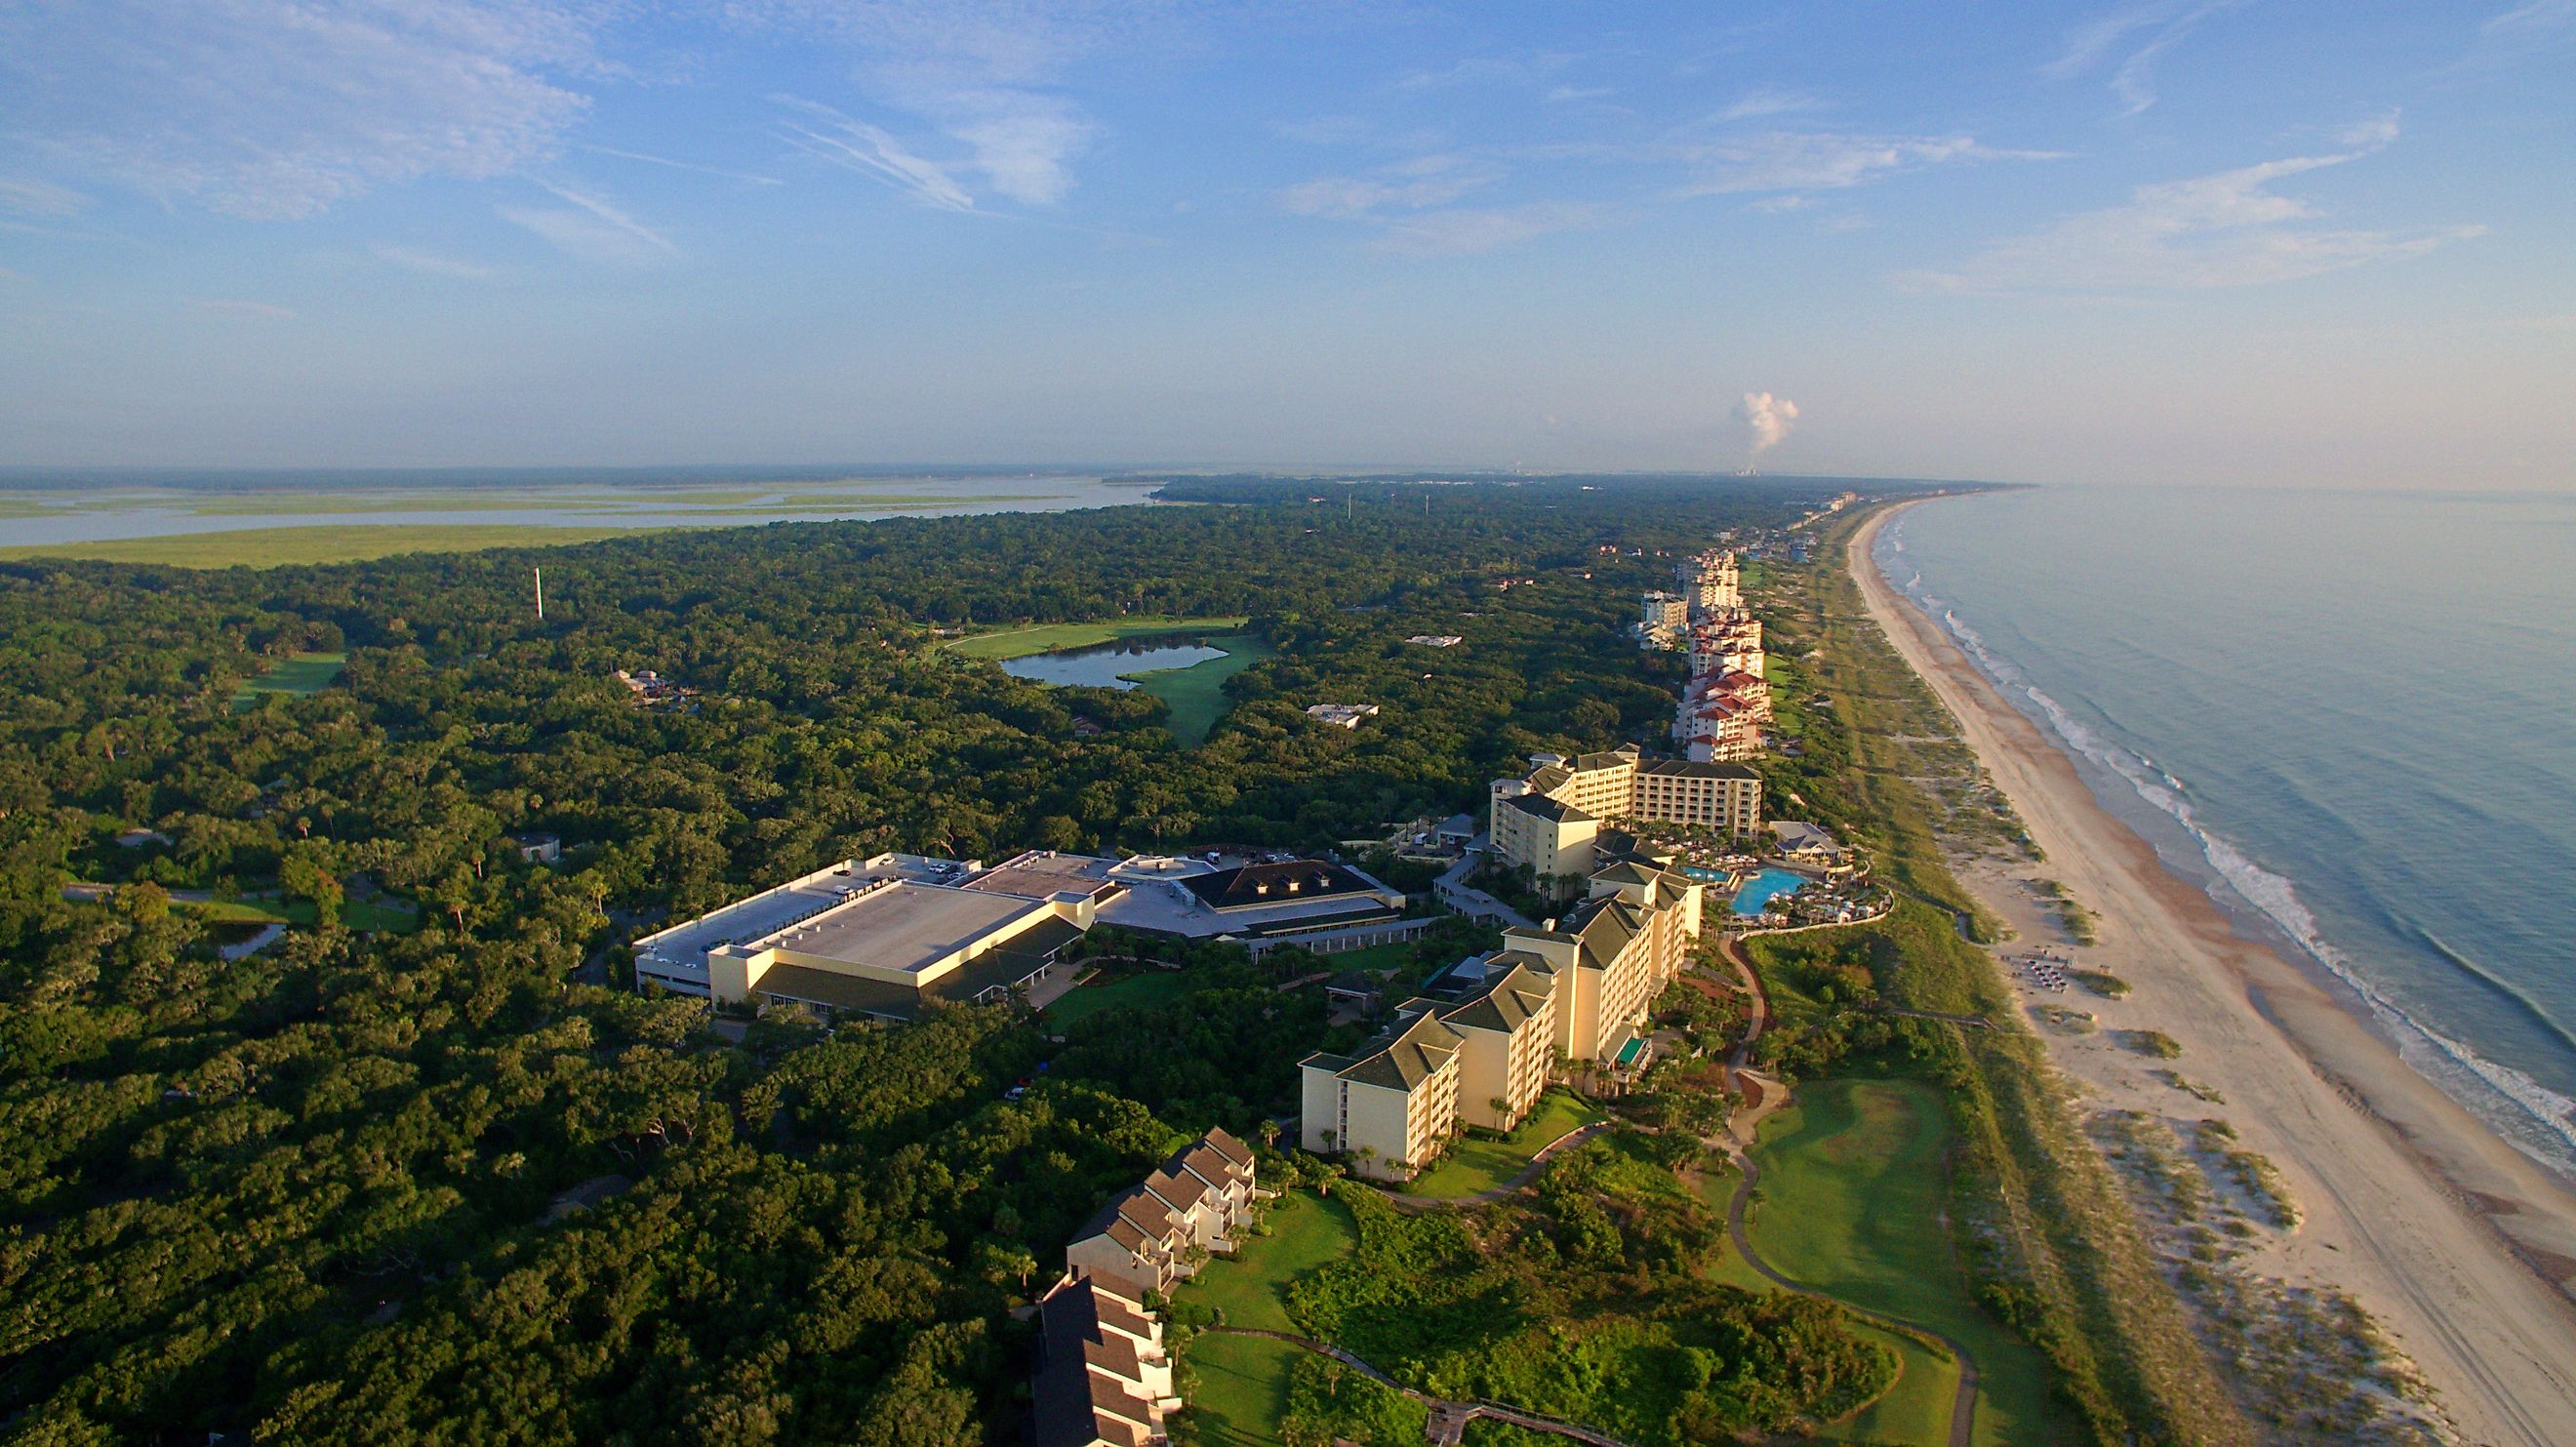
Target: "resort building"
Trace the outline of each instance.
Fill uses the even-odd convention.
[[[1688,942],[1698,934],[1702,886],[1653,860],[1628,857],[1593,877],[1591,898],[1562,920],[1504,930],[1505,949],[1452,967],[1426,984],[1426,995],[1398,1007],[1394,1024],[1351,1057],[1318,1052],[1301,1062],[1301,1146],[1312,1153],[1341,1153],[1357,1174],[1381,1180],[1407,1180],[1435,1159],[1465,1125],[1508,1131],[1521,1124],[1546,1088],[1555,1053],[1631,1073],[1643,1067],[1647,1047],[1640,1033],[1656,996],[1684,965]]]
[[[1609,821],[1637,820],[1692,824],[1726,835],[1750,835],[1761,830],[1762,786],[1757,774],[1738,763],[1645,757],[1632,744],[1616,750],[1575,756],[1533,755],[1531,772],[1523,778],[1495,780],[1491,788],[1493,853],[1508,865],[1527,867],[1540,882],[1589,877],[1599,866],[1599,838]]]
[[[1642,649],[1661,650],[1679,647],[1688,630],[1690,602],[1685,595],[1651,590],[1642,595],[1640,617],[1635,629]]]
[[[1378,715],[1381,706],[1374,704],[1319,703],[1305,708],[1306,716],[1323,723],[1347,729],[1356,729],[1361,720]]]
[[[1301,1143],[1308,1151],[1345,1154],[1357,1174],[1381,1180],[1406,1180],[1434,1159],[1458,1130],[1463,1037],[1428,1011],[1399,1019],[1395,1027],[1364,1045],[1354,1057],[1319,1053],[1301,1062],[1302,1090]]]
[[[1110,1277],[1068,1275],[1046,1293],[1039,1302],[1040,1339],[1033,1377],[1030,1439],[1035,1447],[1157,1447],[1170,1441],[1164,1426],[1165,1414],[1180,1407],[1161,1323],[1146,1307],[1141,1289]]]
[[[1713,614],[1733,611],[1743,607],[1738,559],[1731,551],[1711,551],[1682,560],[1675,567],[1676,580],[1693,614]]]
[[[1233,1234],[1259,1198],[1255,1158],[1247,1145],[1222,1129],[1215,1129],[1179,1151],[1140,1184],[1112,1198],[1075,1235],[1067,1248],[1067,1269],[1079,1276],[1101,1274],[1163,1293],[1195,1271],[1193,1251],[1219,1256],[1233,1251]]]
[[[888,854],[836,864],[636,942],[637,988],[662,988],[736,1005],[798,1004],[828,1017],[907,1021],[938,1005],[1000,1000],[1049,976],[1098,917],[1098,907],[1126,888],[1110,876],[1115,860],[1030,852],[987,871],[974,862]]]
[[[1126,892],[1101,904],[1098,920],[1124,929],[1194,939],[1234,938],[1259,951],[1288,941],[1319,949],[1361,947],[1419,933],[1422,922],[1404,919],[1409,897],[1359,869],[1312,859],[1264,860],[1225,865],[1202,856],[1142,856],[1119,863],[1112,877]]]
[[[1412,635],[1405,641],[1414,645],[1443,648],[1455,647],[1464,641],[1463,635]]]

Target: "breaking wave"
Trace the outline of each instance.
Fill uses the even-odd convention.
[[[1943,626],[1999,690],[2027,698],[2070,751],[2125,780],[2143,801],[2176,822],[2231,891],[2267,918],[2321,966],[2354,991],[2399,1040],[2401,1058],[2429,1078],[2466,1075],[2514,1109],[2513,1120],[2499,1121],[2505,1136],[2529,1154],[2562,1171],[2576,1172],[2576,1101],[2515,1069],[2491,1060],[2412,1013],[2363,974],[2325,936],[2291,880],[2261,866],[2234,843],[2202,824],[2181,780],[2140,753],[2108,740],[2023,675],[1950,607],[1920,588],[1920,571],[1904,590]],[[2473,980],[2500,991],[2550,1033],[2576,1049],[2576,1038],[2519,990],[2427,934],[2434,950]]]

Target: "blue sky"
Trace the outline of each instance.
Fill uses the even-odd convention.
[[[2336,5],[2176,0],[2134,5],[1327,4],[525,0],[0,0],[0,462],[159,465],[1088,461],[1174,464],[1733,468],[1770,418],[1765,468],[2022,479],[2517,487],[2576,486],[2576,0]]]

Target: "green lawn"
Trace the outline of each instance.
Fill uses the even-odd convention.
[[[1413,1182],[1408,1195],[1439,1199],[1452,1199],[1499,1186],[1528,1164],[1537,1151],[1575,1128],[1608,1118],[1598,1107],[1566,1090],[1553,1088],[1546,1094],[1512,1141],[1501,1142],[1461,1138],[1433,1168]]]
[[[1289,1283],[1356,1248],[1357,1230],[1345,1203],[1297,1189],[1272,1202],[1266,1214],[1272,1235],[1246,1237],[1236,1258],[1211,1261],[1176,1293],[1179,1302],[1216,1308],[1229,1325],[1293,1332],[1284,1297]],[[1187,1348],[1187,1360],[1199,1383],[1190,1404],[1204,1443],[1212,1447],[1275,1443],[1288,1404],[1289,1376],[1301,1349],[1268,1339],[1202,1331]]]
[[[1875,1444],[1904,1444],[1908,1447],[1945,1447],[1958,1380],[1957,1366],[1947,1353],[1907,1336],[1854,1320],[1850,1326],[1856,1336],[1898,1353],[1901,1374],[1886,1394],[1854,1416],[1824,1429],[1819,1435],[1826,1440]]]
[[[51,557],[213,568],[241,565],[256,568],[358,561],[406,553],[469,551],[505,547],[540,547],[577,544],[652,530],[614,527],[557,527],[513,524],[393,525],[352,524],[227,530],[158,537],[56,543],[0,549],[0,560]]]
[[[1256,663],[1273,656],[1273,650],[1259,637],[1238,634],[1206,638],[1205,645],[1224,650],[1224,655],[1186,668],[1151,671],[1133,676],[1140,690],[1162,700],[1170,709],[1169,727],[1182,747],[1194,747],[1201,743],[1231,703],[1222,690],[1226,681]]]
[[[1202,1332],[1187,1347],[1187,1362],[1196,1379],[1188,1410],[1203,1447],[1266,1447],[1278,1441],[1278,1426],[1288,1411],[1290,1373],[1302,1349],[1274,1339]]]
[[[1845,1079],[1803,1083],[1794,1103],[1766,1121],[1754,1154],[1764,1173],[1751,1229],[1755,1246],[1769,1263],[1794,1280],[1843,1300],[1935,1328],[1965,1343],[1980,1365],[1982,1380],[1977,1439],[1981,1443],[2020,1442],[2046,1435],[2047,1379],[2035,1351],[2005,1333],[1976,1307],[1946,1237],[1942,1156],[1950,1133],[1939,1094],[1915,1081]]]
[[[1271,1203],[1266,1214],[1271,1235],[1246,1237],[1236,1258],[1210,1261],[1197,1276],[1177,1289],[1177,1300],[1217,1308],[1228,1325],[1280,1331],[1296,1331],[1286,1309],[1285,1292],[1290,1282],[1355,1248],[1358,1232],[1348,1207],[1341,1200],[1322,1198],[1307,1190],[1295,1190]]]
[[[1190,971],[1151,969],[1082,986],[1059,998],[1044,1010],[1045,1019],[1057,1028],[1106,1009],[1161,1004],[1194,992],[1203,986]]]
[[[288,658],[272,662],[262,675],[246,682],[236,691],[233,701],[237,705],[253,703],[259,694],[276,693],[303,696],[318,692],[335,681],[345,666],[345,652],[299,652]]]
[[[1184,633],[1223,634],[1240,628],[1250,620],[1242,615],[1190,619],[1156,615],[1094,622],[1049,624],[973,635],[947,643],[947,650],[965,657],[998,660],[1095,645],[1129,637]]]

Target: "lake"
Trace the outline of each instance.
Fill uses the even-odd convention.
[[[1138,685],[1129,675],[1187,668],[1228,656],[1226,650],[1198,643],[1163,640],[1124,640],[1092,647],[1026,655],[1001,661],[1002,669],[1013,676],[1058,686],[1083,686],[1131,689]]]

